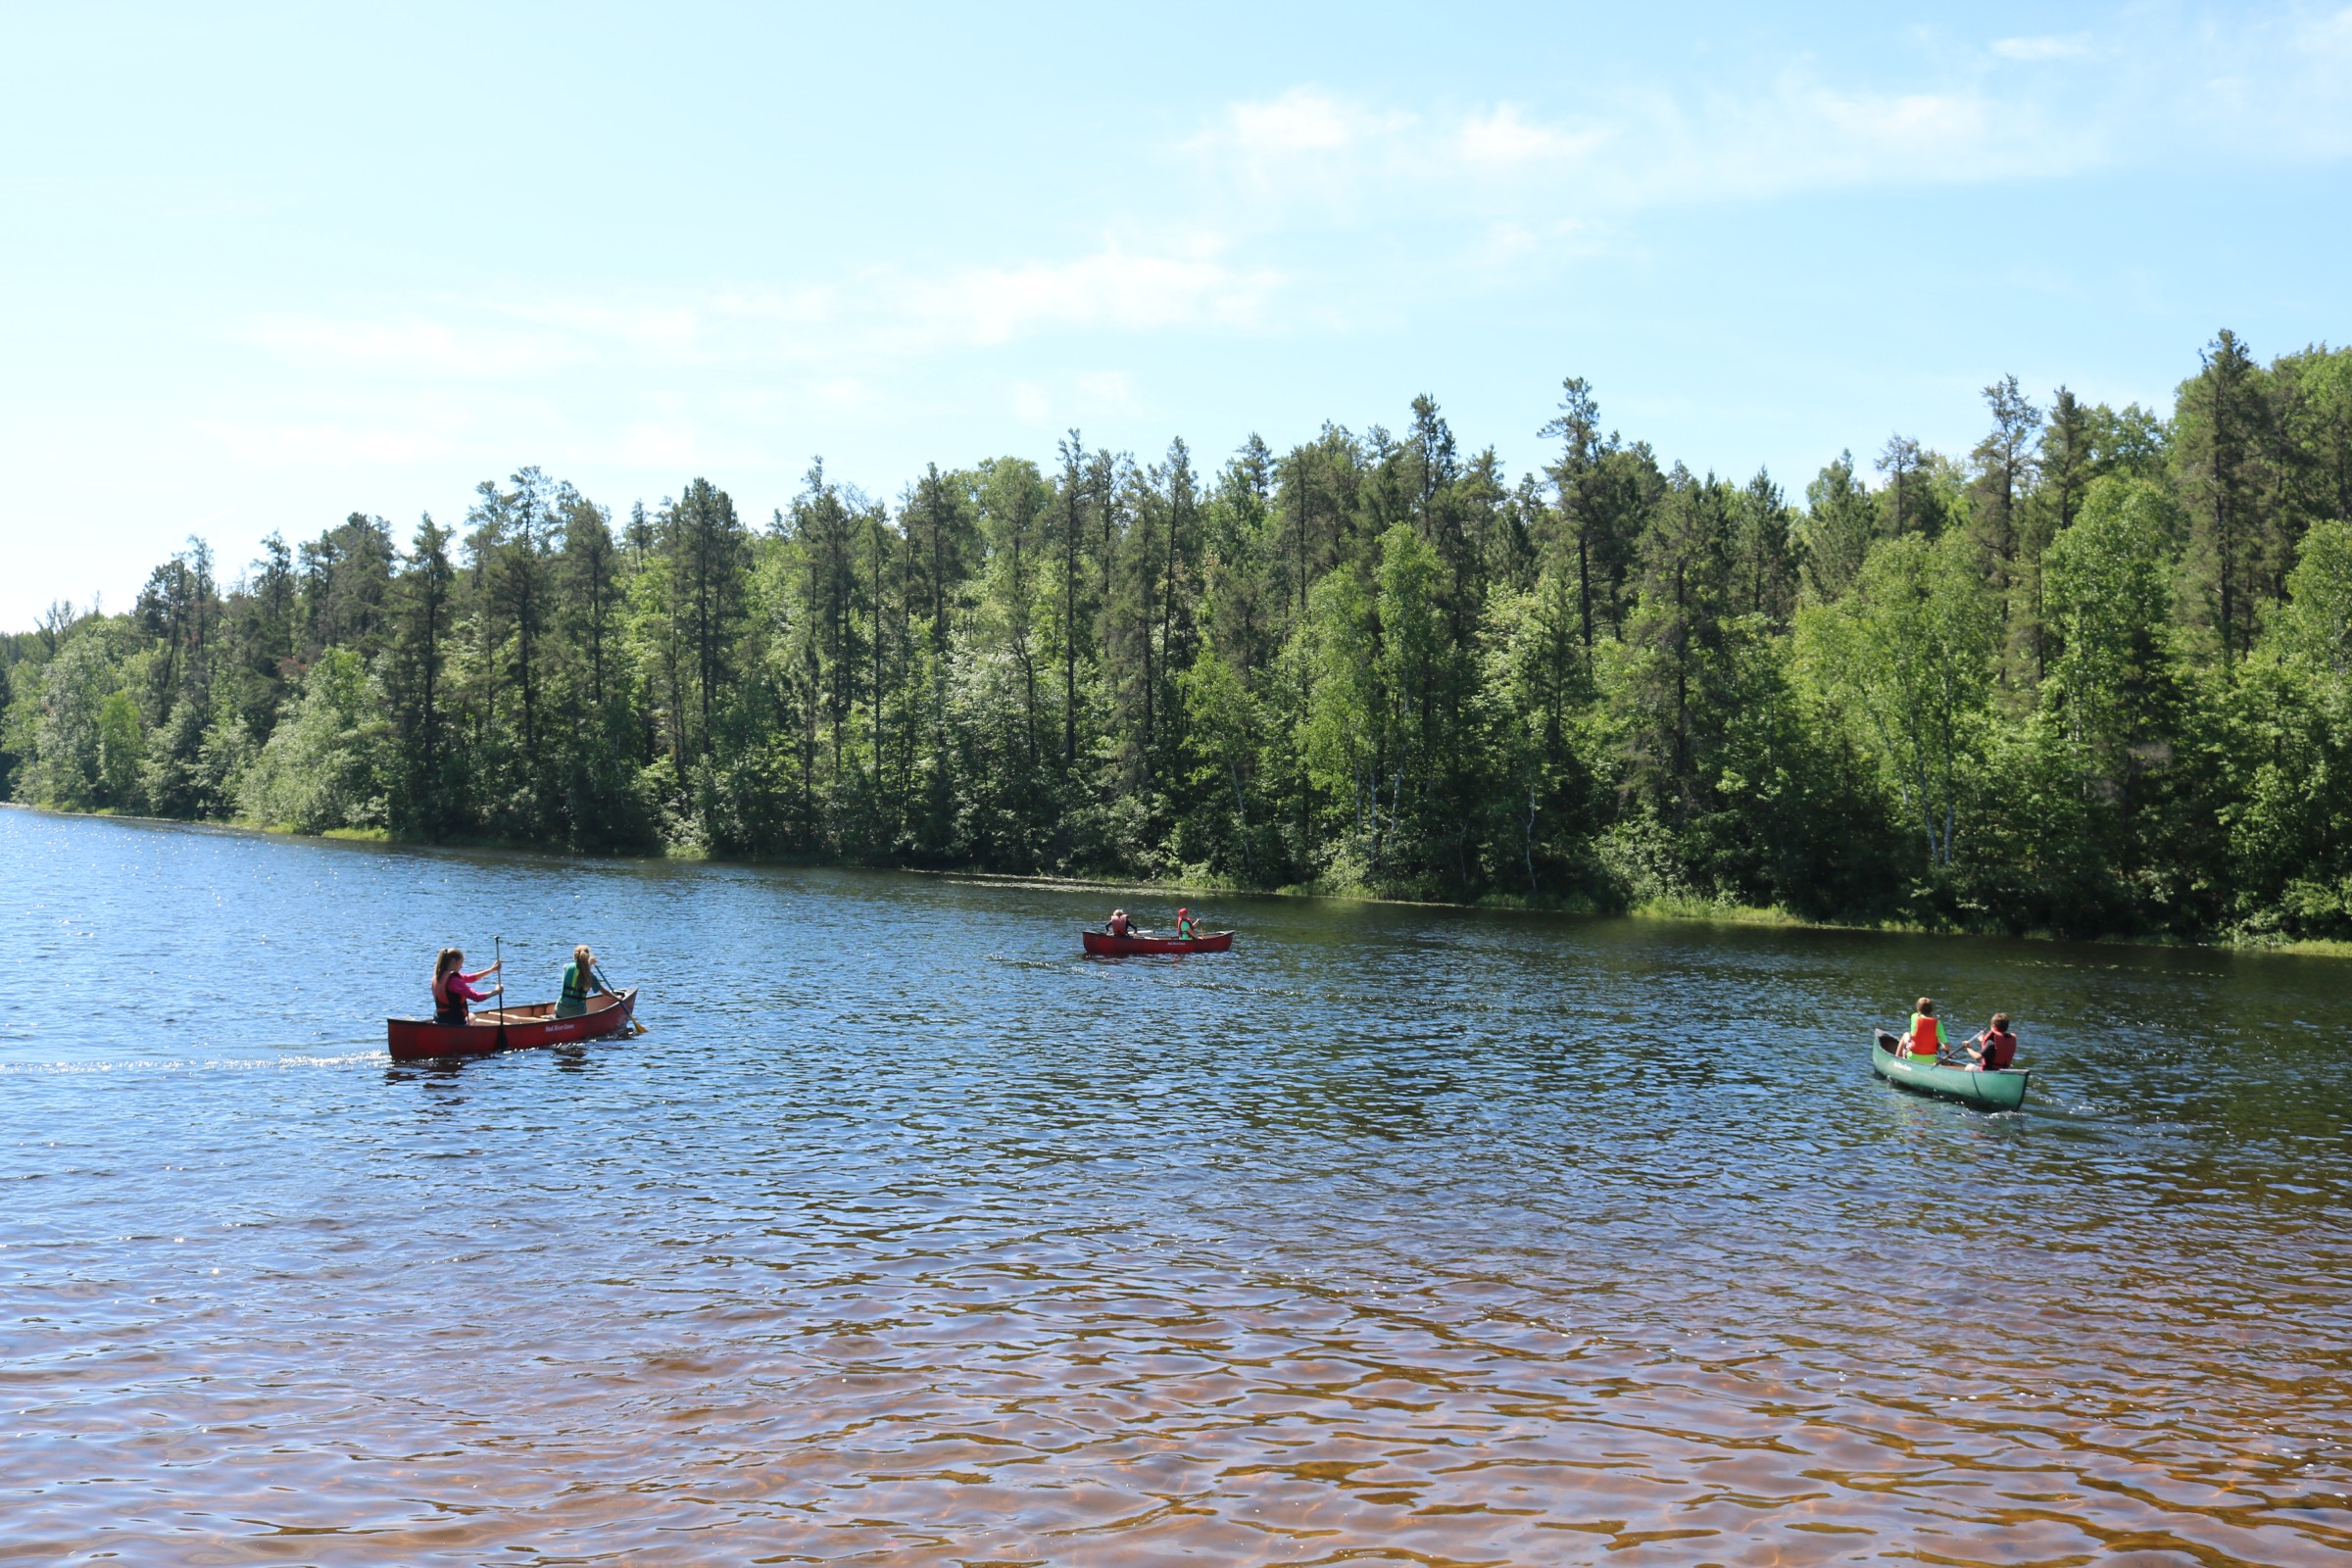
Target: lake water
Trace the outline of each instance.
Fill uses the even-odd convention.
[[[2312,958],[1541,917],[1308,901],[1209,901],[1242,937],[1223,958],[1084,960],[1075,934],[1104,894],[907,875],[437,854],[0,810],[0,1561],[165,1563],[2341,1563],[2352,1543],[2352,1106],[2345,962]],[[643,996],[644,1038],[427,1067],[390,1063],[381,1019],[423,1009],[431,953],[451,941],[485,960],[499,934],[518,995],[551,996],[570,942],[589,940]],[[1867,1033],[1925,990],[1969,1033],[2005,1006],[2039,1076],[2023,1114],[1996,1117],[1896,1092],[1868,1073]]]

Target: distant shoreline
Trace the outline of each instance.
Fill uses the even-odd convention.
[[[335,829],[319,835],[249,823],[89,811],[0,801],[0,808],[58,817],[118,821],[249,836],[415,850],[524,855],[584,863],[694,863],[892,872],[958,882],[1010,884],[1042,891],[1097,891],[1128,897],[1141,893],[1161,897],[1310,900],[1444,909],[1882,935],[1972,938],[2306,957],[2352,958],[2352,942],[2316,939],[2196,942],[2146,936],[2071,937],[2045,931],[2009,932],[1888,921],[1871,923],[1804,917],[1780,908],[1716,904],[1697,900],[1656,900],[1618,908],[1537,901],[1510,895],[1491,895],[1474,902],[1424,899],[1298,885],[1260,888],[1180,879],[1124,878],[1083,873],[1032,873],[969,867],[933,867],[866,862],[827,857],[732,858],[701,854],[597,855],[524,844],[398,838],[381,829]]]

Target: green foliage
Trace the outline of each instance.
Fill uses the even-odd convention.
[[[382,720],[380,701],[356,652],[340,648],[328,650],[304,677],[291,715],[277,726],[238,784],[238,802],[244,816],[262,824],[311,833],[379,825],[385,813],[381,787],[388,728]]]
[[[1202,867],[1217,876],[1245,883],[1257,878],[1257,869],[1272,854],[1264,806],[1252,804],[1259,793],[1266,725],[1264,710],[1224,656],[1204,644],[1179,680],[1189,729],[1191,768],[1183,782],[1174,854],[1179,863]]]
[[[2124,791],[2147,748],[2161,746],[2176,732],[2180,695],[2171,643],[2172,571],[2166,542],[2176,532],[2170,497],[2155,482],[2108,477],[2093,484],[2079,518],[2057,536],[2047,554],[2045,598],[2050,639],[2055,648],[2043,703],[2059,715],[2100,792]]]
[[[2233,774],[2229,838],[2236,893],[2232,913],[2249,932],[2323,937],[2352,935],[2352,521],[2329,519],[2314,523],[2304,538],[2300,561],[2288,579],[2289,602],[2274,621],[2272,632],[2231,694],[2228,757]]]
[[[84,810],[122,809],[136,804],[124,794],[131,778],[138,740],[136,708],[121,689],[122,674],[111,648],[110,628],[92,625],[66,639],[54,658],[38,670],[37,683],[28,683],[31,762],[20,785],[20,798],[46,806]]]
[[[358,513],[292,546],[276,538],[226,587],[200,541],[156,567],[129,612],[104,617],[62,607],[0,645],[0,783],[25,802],[429,839],[1216,880],[1594,907],[1778,908],[1803,915],[2080,932],[2352,935],[2352,355],[2316,346],[2264,365],[2225,332],[2168,413],[2087,404],[2061,387],[2041,406],[2008,376],[1985,388],[1988,433],[1959,460],[1894,435],[1863,473],[1842,454],[1791,504],[1770,477],[1704,478],[1607,428],[1590,383],[1565,380],[1542,467],[1515,480],[1420,396],[1397,430],[1326,426],[1284,452],[1252,436],[1210,475],[1178,440],[1154,463],[1063,440],[1051,469],[1012,456],[922,473],[887,504],[811,469],[793,505],[758,528],[707,478],[624,518],[531,466],[478,487],[460,530],[423,518],[403,547],[383,520]]]
[[[144,728],[138,705],[128,693],[118,690],[107,695],[101,702],[96,718],[97,760],[94,799],[115,808],[131,809],[141,804],[138,792],[139,768],[145,743]]]
[[[2352,514],[2313,523],[2303,542],[2298,564],[2287,580],[2289,602],[2278,622],[2279,652],[2321,679],[2341,685],[2352,680]]]
[[[1933,541],[1919,534],[1884,540],[1872,549],[1851,595],[1832,605],[1808,607],[1799,616],[1796,636],[1800,668],[1824,706],[1846,718],[1850,742],[1873,762],[1907,822],[1919,833],[1930,866],[1951,865],[1962,825],[1966,779],[1982,760],[1999,616],[1991,589],[1979,572],[1976,546],[1958,531]]]
[[[1831,603],[1843,596],[1857,575],[1877,534],[1878,518],[1869,492],[1857,477],[1849,451],[1825,467],[1807,489],[1808,511],[1799,527],[1797,546],[1804,587],[1814,603]]]

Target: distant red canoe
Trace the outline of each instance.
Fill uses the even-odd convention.
[[[557,1018],[555,1002],[475,1013],[465,1025],[445,1025],[426,1020],[395,1018],[387,1020],[389,1051],[395,1060],[414,1060],[545,1046],[616,1034],[629,1026],[637,990],[633,987],[607,997],[591,998],[587,1012]]]
[[[1107,956],[1215,953],[1229,951],[1235,932],[1227,931],[1212,933],[1191,940],[1181,940],[1148,935],[1121,937],[1086,928],[1081,932],[1085,953],[1095,956]]]

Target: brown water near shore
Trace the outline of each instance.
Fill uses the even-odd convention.
[[[1958,1563],[2336,1563],[2352,1545],[2352,1124],[2339,961],[2267,956],[1577,919],[1282,900],[1217,906],[1244,938],[1226,959],[1085,961],[1074,949],[1098,895],[878,874],[605,863],[350,846],[0,811],[0,1561],[168,1563],[1830,1563],[1889,1556]],[[430,950],[453,939],[485,953],[497,928],[519,995],[552,988],[570,941],[594,940],[656,1031],[643,1039],[435,1068],[390,1064],[379,1019],[415,1007]],[[2042,1077],[2023,1115],[1991,1116],[1906,1096],[1869,1078],[1867,1030],[1927,989],[1969,1025],[2008,1007]]]

